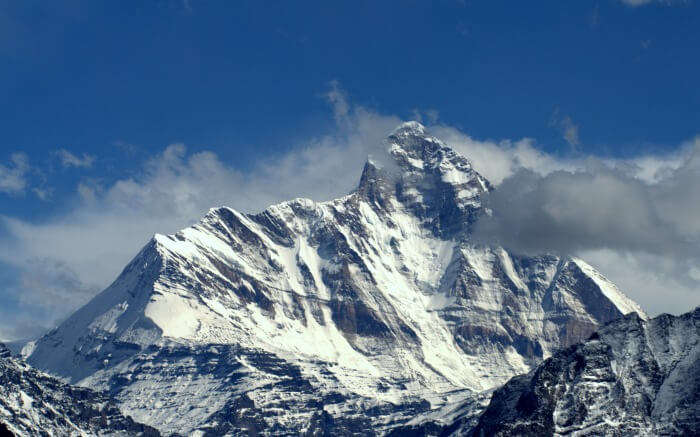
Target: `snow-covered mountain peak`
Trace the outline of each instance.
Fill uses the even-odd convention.
[[[488,181],[472,169],[471,163],[467,158],[457,153],[442,141],[435,137],[430,135],[424,126],[417,122],[409,121],[401,125],[385,139],[382,145],[385,154],[372,155],[368,160],[368,165],[382,170],[385,175],[390,174],[395,177],[404,178],[408,175],[422,174],[426,177],[436,176],[440,181],[449,184],[460,184],[474,178],[479,179],[484,185],[483,189],[487,191]]]
[[[406,135],[426,135],[426,128],[420,123],[416,121],[408,121],[401,124],[393,131],[393,135],[401,136]]]
[[[414,121],[410,121],[402,124],[389,135],[385,141],[389,146],[390,153],[398,150],[402,150],[420,157],[424,156],[427,157],[433,154],[439,150],[447,147],[442,141],[435,137],[430,135],[425,127],[419,123]]]
[[[137,419],[169,431],[189,432],[206,424],[230,421],[227,411],[254,410],[294,435],[318,413],[340,420],[350,409],[374,420],[359,431],[401,420],[388,414],[396,409],[407,415],[445,404],[474,391],[492,388],[516,374],[527,371],[558,348],[586,338],[597,326],[635,308],[615,287],[584,263],[556,255],[518,256],[498,247],[471,244],[470,229],[481,213],[481,197],[491,186],[471,166],[468,160],[428,134],[422,126],[408,122],[385,140],[387,163],[367,162],[357,191],[328,202],[296,199],[274,205],[257,214],[245,214],[227,207],[213,208],[196,224],[171,235],[156,235],[123,271],[114,283],[54,330],[39,340],[29,359],[33,364],[85,385],[111,391]],[[281,398],[301,402],[293,416],[286,416],[289,406],[280,406]],[[153,408],[149,389],[168,399],[168,404]],[[326,396],[320,412],[316,397]],[[180,383],[185,374],[191,384]]]

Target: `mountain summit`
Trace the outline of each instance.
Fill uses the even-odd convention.
[[[113,284],[39,341],[28,359],[33,365],[88,387],[109,391],[127,414],[166,433],[256,433],[385,432],[420,414],[473,398],[530,369],[559,349],[587,338],[599,325],[631,312],[644,312],[583,260],[552,255],[522,256],[471,241],[472,226],[484,212],[482,198],[492,187],[465,158],[428,133],[422,125],[411,121],[398,127],[383,143],[384,153],[367,161],[357,190],[339,199],[318,203],[302,198],[272,206],[257,214],[244,214],[225,207],[210,210],[200,222],[173,235],[156,235],[125,268]]]
[[[414,217],[421,219],[423,226],[431,230],[438,237],[458,237],[473,224],[481,211],[481,196],[491,189],[489,182],[473,169],[468,159],[456,153],[436,138],[427,135],[424,127],[416,122],[407,122],[398,127],[385,141],[385,154],[379,163],[370,158],[365,166],[357,192],[371,204],[392,212],[399,206],[411,212]],[[394,205],[391,200],[399,204]]]

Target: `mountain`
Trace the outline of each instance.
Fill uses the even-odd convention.
[[[583,436],[616,435],[669,435],[684,436],[697,435],[700,429],[700,306],[693,311],[677,317],[664,314],[647,322],[635,314],[630,314],[603,327],[588,340],[557,353],[528,374],[516,377],[495,392],[489,406],[479,420],[473,436],[546,435],[572,435]]]
[[[158,430],[135,422],[130,417],[125,417],[109,398],[86,388],[73,387],[32,368],[22,361],[12,357],[10,351],[0,342],[0,435],[21,435],[25,436],[44,435],[96,435],[131,436],[159,436]]]
[[[419,124],[411,121],[398,127],[365,165],[358,188],[342,198],[322,203],[300,198],[270,207],[258,214],[244,214],[225,207],[210,210],[200,222],[171,236],[156,235],[125,268],[114,283],[56,328],[37,341],[27,361],[74,383],[109,392],[131,416],[166,433],[250,433],[305,434],[383,433],[410,420],[467,403],[476,413],[486,406],[485,390],[492,390],[515,375],[525,373],[558,350],[588,337],[598,326],[630,312],[644,312],[583,260],[549,254],[522,257],[501,247],[478,244],[471,238],[475,223],[489,210],[482,204],[492,188],[468,160],[431,135]]]

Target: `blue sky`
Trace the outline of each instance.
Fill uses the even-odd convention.
[[[0,245],[0,278],[5,286],[0,289],[0,338],[12,338],[50,326],[107,284],[152,232],[170,232],[193,221],[215,201],[251,210],[297,194],[324,199],[351,189],[368,146],[401,120],[417,118],[477,155],[488,167],[491,153],[534,157],[532,168],[572,169],[593,158],[650,168],[680,168],[700,130],[700,3],[696,1],[611,0],[566,2],[443,1],[435,2],[227,2],[189,0],[141,2],[0,2],[0,128]],[[594,257],[604,272],[628,288],[657,281],[657,286],[642,292],[624,289],[652,312],[679,310],[698,303],[693,264],[679,274],[666,265],[682,252],[675,245],[671,255],[624,242],[571,248]],[[680,240],[693,240],[696,221],[689,213],[683,224],[661,217]],[[675,304],[663,303],[658,294],[671,277],[680,291]],[[649,264],[661,269],[645,280],[626,272],[649,272]],[[497,182],[512,175],[489,169]],[[323,173],[324,153],[334,171]],[[691,200],[678,191],[680,206]],[[202,194],[205,186],[218,192]],[[102,258],[99,266],[89,259]]]

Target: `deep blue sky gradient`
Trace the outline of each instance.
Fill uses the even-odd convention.
[[[326,104],[320,97],[330,80],[337,79],[356,103],[408,118],[414,108],[439,110],[441,121],[461,128],[477,138],[535,138],[547,151],[566,149],[560,134],[549,123],[555,107],[579,124],[584,153],[618,156],[637,153],[642,148],[656,150],[675,146],[694,135],[700,122],[700,93],[696,82],[700,74],[700,9],[697,2],[680,3],[672,7],[656,4],[633,8],[616,1],[544,2],[467,1],[417,2],[226,2],[193,0],[189,2],[11,2],[0,7],[3,28],[0,32],[1,162],[7,161],[12,151],[25,151],[33,162],[50,166],[52,151],[61,148],[98,155],[100,177],[123,176],[140,158],[114,143],[126,142],[146,154],[174,142],[185,142],[193,150],[208,148],[240,168],[295,147],[294,139],[324,131],[333,121]],[[1,212],[28,217],[43,209],[61,208],[56,200],[74,189],[74,172],[54,170],[48,183],[55,189],[54,202],[40,204],[31,198],[0,198]]]

